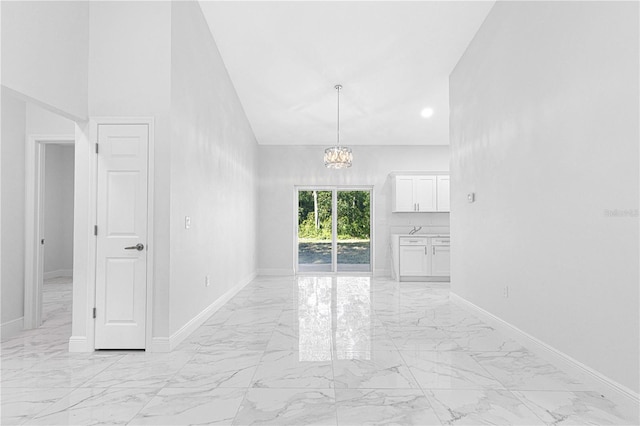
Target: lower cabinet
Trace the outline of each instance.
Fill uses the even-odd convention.
[[[431,276],[450,276],[450,246],[446,245],[432,245],[431,270]]]
[[[420,246],[416,245],[402,245],[400,248],[400,276],[428,276],[430,267],[427,251],[427,245]]]
[[[450,277],[450,241],[448,237],[440,236],[396,236],[394,239],[394,259],[397,255],[397,260],[394,268],[397,272],[396,280],[400,281],[400,278],[433,277]]]

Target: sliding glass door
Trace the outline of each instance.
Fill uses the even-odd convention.
[[[337,272],[343,272],[349,271],[356,272],[371,272],[371,191],[349,191],[337,190],[337,206],[336,210],[338,226],[337,239]]]
[[[298,257],[298,264],[303,266],[303,272],[333,272],[332,249],[333,233],[332,217],[332,200],[333,194],[331,190],[298,190],[298,231],[297,235]]]
[[[371,189],[335,188],[306,188],[297,190],[297,232],[296,236],[297,258],[297,272],[305,273],[320,272],[371,272]]]

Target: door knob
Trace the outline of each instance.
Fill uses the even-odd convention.
[[[138,251],[142,251],[144,249],[144,245],[141,243],[136,244],[138,245],[133,246],[125,247],[125,250],[134,250],[134,249]]]

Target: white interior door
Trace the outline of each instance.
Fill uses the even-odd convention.
[[[147,240],[147,182],[149,129],[147,124],[98,125],[98,161],[96,278],[95,349],[145,349],[146,292],[147,288],[146,266],[147,258],[146,244]]]

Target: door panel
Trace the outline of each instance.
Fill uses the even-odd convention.
[[[109,236],[135,236],[136,232],[136,200],[141,196],[137,192],[140,186],[140,172],[124,171],[109,171],[106,178],[107,204],[108,211],[107,216],[107,227],[106,231]]]
[[[106,266],[105,271],[106,275],[105,284],[106,289],[105,320],[106,324],[125,323],[130,323],[135,322],[135,303],[137,298],[135,292],[135,287],[128,285],[131,277],[135,276],[137,259],[117,258],[111,258],[106,260]]]
[[[145,247],[141,250],[134,248],[139,244],[145,246],[147,238],[147,161],[149,130],[147,125],[98,125],[99,152],[98,156],[97,225],[96,310],[95,349],[145,349],[146,293],[147,288],[146,271],[147,253]]]

